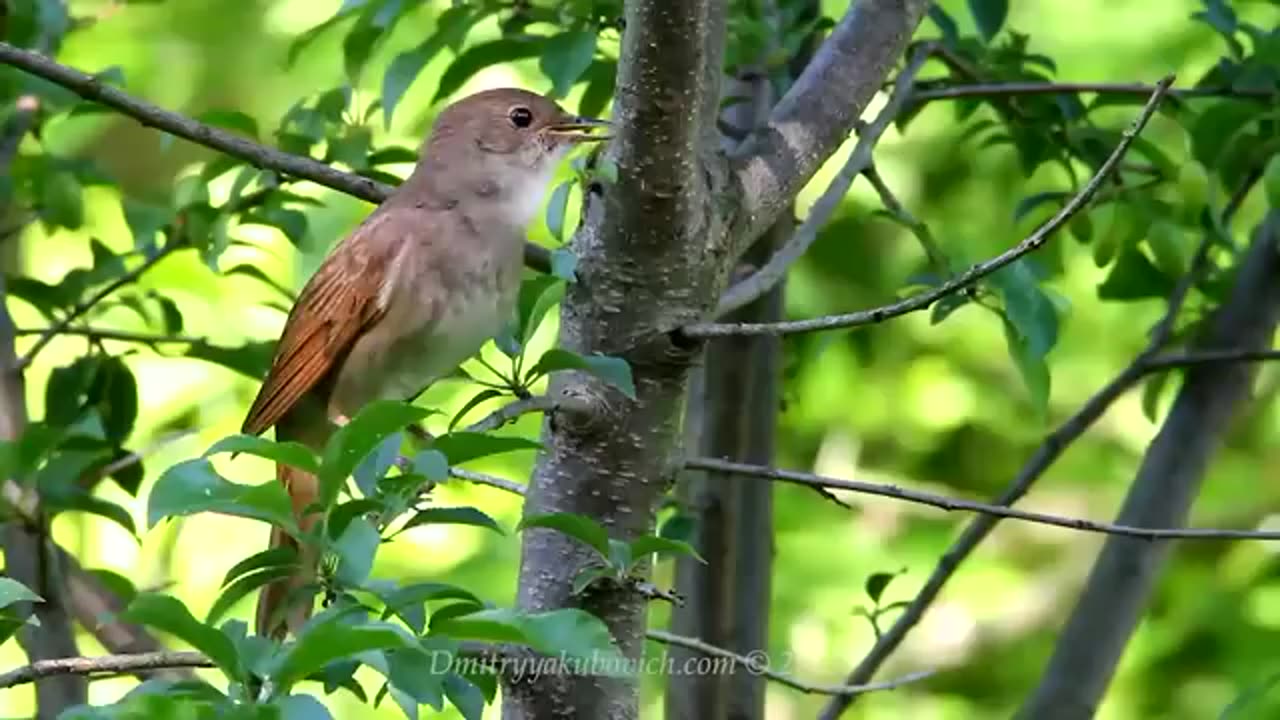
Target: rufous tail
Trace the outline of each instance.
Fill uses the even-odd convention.
[[[256,631],[259,635],[281,639],[288,633],[296,634],[312,614],[314,595],[302,590],[315,579],[315,554],[279,527],[272,527],[269,548],[292,547],[297,551],[299,570],[295,573],[266,585],[259,595],[256,617]],[[304,510],[318,498],[318,485],[314,474],[280,463],[277,467],[277,477],[291,497],[294,515],[298,518],[298,524],[305,533],[319,520],[315,513],[304,515]]]

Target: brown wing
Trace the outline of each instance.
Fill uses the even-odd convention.
[[[242,432],[257,435],[276,424],[301,398],[324,378],[367,328],[381,317],[384,311],[384,285],[392,279],[390,271],[400,239],[394,236],[396,223],[390,221],[390,214],[375,214],[334,250],[303,289],[289,316],[269,372],[242,426]]]

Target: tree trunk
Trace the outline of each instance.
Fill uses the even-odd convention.
[[[1092,717],[1154,588],[1170,548],[1170,543],[1109,535],[1092,570],[1083,593],[1063,631],[1039,685],[1018,714],[1020,718],[1043,720]],[[1220,443],[1234,412],[1248,397],[1254,368],[1247,364],[1213,364],[1190,368],[1168,417],[1147,452],[1115,523],[1157,528],[1182,527],[1202,482],[1208,461]],[[1231,297],[1218,309],[1196,350],[1268,349],[1280,318],[1280,210],[1272,210],[1240,263]]]

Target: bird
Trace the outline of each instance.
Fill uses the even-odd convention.
[[[410,401],[475,353],[513,318],[519,290],[526,228],[538,210],[556,166],[575,145],[609,139],[607,121],[568,114],[552,99],[523,89],[501,88],[474,93],[441,110],[421,147],[417,163],[408,178],[332,250],[305,285],[289,313],[268,372],[244,420],[241,432],[258,436],[274,426],[276,441],[296,441],[319,453],[334,430],[376,399]],[[293,547],[300,562],[293,574],[265,586],[258,597],[256,633],[279,639],[298,632],[313,610],[314,553],[278,526],[271,528],[271,547]],[[319,496],[316,476],[280,462],[275,473],[287,491],[301,531],[308,534],[320,517],[311,506]]]

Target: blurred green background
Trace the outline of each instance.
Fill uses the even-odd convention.
[[[971,306],[937,326],[923,312],[855,332],[796,337],[788,341],[777,466],[985,499],[1006,485],[1046,432],[1126,364],[1163,308],[1163,302],[1107,303],[1096,298],[1102,276],[1080,244],[1063,234],[1042,251],[1066,269],[1048,285],[1069,301],[1060,341],[1049,357],[1053,383],[1048,418],[1039,417],[1011,360],[998,319]],[[1100,542],[1096,536],[1006,521],[965,565],[880,677],[933,668],[936,676],[898,691],[864,697],[847,716],[866,719],[1005,717],[1033,686]],[[70,37],[58,59],[88,71],[121,66],[130,92],[189,115],[234,107],[271,129],[294,101],[342,82],[341,32],[325,34],[288,70],[284,60],[291,40],[335,13],[339,0],[121,3],[72,1],[74,14],[97,16],[95,25]],[[1280,578],[1274,544],[1201,542],[1180,545],[1098,715],[1107,720],[1213,718],[1238,694],[1280,671]],[[801,489],[778,486],[771,648],[774,664],[811,682],[839,682],[874,640],[867,623],[854,615],[868,574],[906,568],[886,593],[886,601],[909,599],[967,518],[889,500],[852,497],[852,513]],[[1017,200],[1039,190],[1062,188],[1062,172],[1047,166],[1027,182],[1008,147],[981,150],[963,135],[952,104],[931,104],[902,136],[891,128],[877,151],[877,166],[913,213],[928,223],[947,254],[971,261],[1017,243],[1044,214],[1012,220]],[[1057,60],[1060,80],[1152,82],[1171,70],[1190,83],[1224,53],[1220,38],[1187,18],[1199,5],[1191,0],[1079,0],[1013,3],[1008,26],[1031,35],[1031,49]],[[112,523],[71,513],[57,518],[54,534],[87,565],[119,571],[142,588],[164,588],[203,613],[229,566],[263,547],[268,532],[262,524],[207,514],[149,529],[138,543]],[[795,318],[868,307],[893,299],[922,264],[919,246],[900,227],[870,216],[879,201],[861,180],[813,249],[789,277],[786,312]],[[218,438],[236,432],[257,385],[221,367],[112,343],[123,352],[140,380],[141,410],[132,447],[147,448],[147,484],[167,466],[199,454]],[[1057,463],[1021,506],[1099,520],[1112,517],[1156,426],[1143,415],[1137,392],[1126,397]],[[1270,369],[1259,376],[1257,401],[1242,415],[1211,470],[1192,520],[1198,526],[1254,528],[1280,505],[1280,417],[1272,401],[1279,376]],[[212,154],[114,115],[98,114],[58,120],[45,129],[46,148],[98,161],[131,196],[164,198],[177,177],[197,169]],[[275,337],[284,320],[275,295],[250,279],[218,276],[188,252],[148,273],[143,285],[176,300],[189,332],[226,345]],[[519,539],[451,525],[415,528],[379,554],[376,577],[448,578],[501,605],[513,600]],[[361,202],[309,187],[326,205],[315,210],[301,255],[279,232],[258,226],[236,231],[256,247],[233,247],[222,264],[250,263],[297,289],[328,247],[371,209]],[[90,260],[89,235],[119,250],[131,245],[114,190],[97,187],[86,195],[87,226],[79,233],[28,231],[22,245],[27,271],[49,283]],[[445,51],[410,88],[389,130],[372,123],[377,140],[414,147],[433,115],[434,84],[454,56]],[[437,3],[426,3],[376,53],[357,96],[377,97],[385,64],[433,26]],[[453,483],[439,491],[442,504],[474,504],[512,528],[519,517],[518,497]],[[31,416],[40,418],[47,373],[83,352],[85,341],[62,337],[27,374]],[[548,90],[534,60],[483,71],[462,92],[508,83]],[[770,719],[811,718],[824,700],[774,685],[767,690]],[[525,481],[535,458],[525,452],[475,464],[475,469]],[[1157,116],[1147,134],[1177,160],[1187,156],[1183,134],[1170,120]],[[400,716],[390,703],[375,712],[340,694],[327,700],[338,718]],[[423,401],[455,412],[474,391],[454,382],[434,389]],[[273,472],[262,460],[218,461],[231,478],[260,481]],[[32,689],[0,691],[0,717],[30,713]],[[1280,12],[1274,3],[1238,3],[1241,15],[1273,27]],[[109,483],[99,491],[130,509],[145,524],[145,489],[136,500]],[[127,678],[93,683],[90,698],[109,702],[135,683]],[[801,196],[801,216],[849,150],[846,146]],[[644,717],[661,717],[661,679],[645,678]],[[94,325],[144,330],[135,314],[116,308]],[[1099,115],[1116,128],[1129,121],[1137,107],[1123,106]],[[0,646],[0,669],[25,662],[16,643]],[[41,325],[34,309],[11,302],[19,327]],[[1237,226],[1247,229],[1261,214],[1261,198],[1252,198]],[[534,435],[539,424],[528,418],[503,432]],[[969,22],[962,0],[940,3],[963,23]],[[1248,717],[1280,717],[1274,701]],[[540,221],[530,232],[543,243],[551,238]],[[846,3],[825,2],[826,13],[839,16]],[[660,584],[672,575],[669,560],[657,571]],[[471,39],[497,36],[492,22]],[[253,609],[247,600],[234,613],[248,619]],[[82,652],[103,652],[82,635]],[[552,343],[554,327],[545,327],[539,342]],[[654,624],[665,623],[666,609],[654,608]],[[228,175],[212,191],[227,193]],[[920,36],[937,34],[926,20]]]

